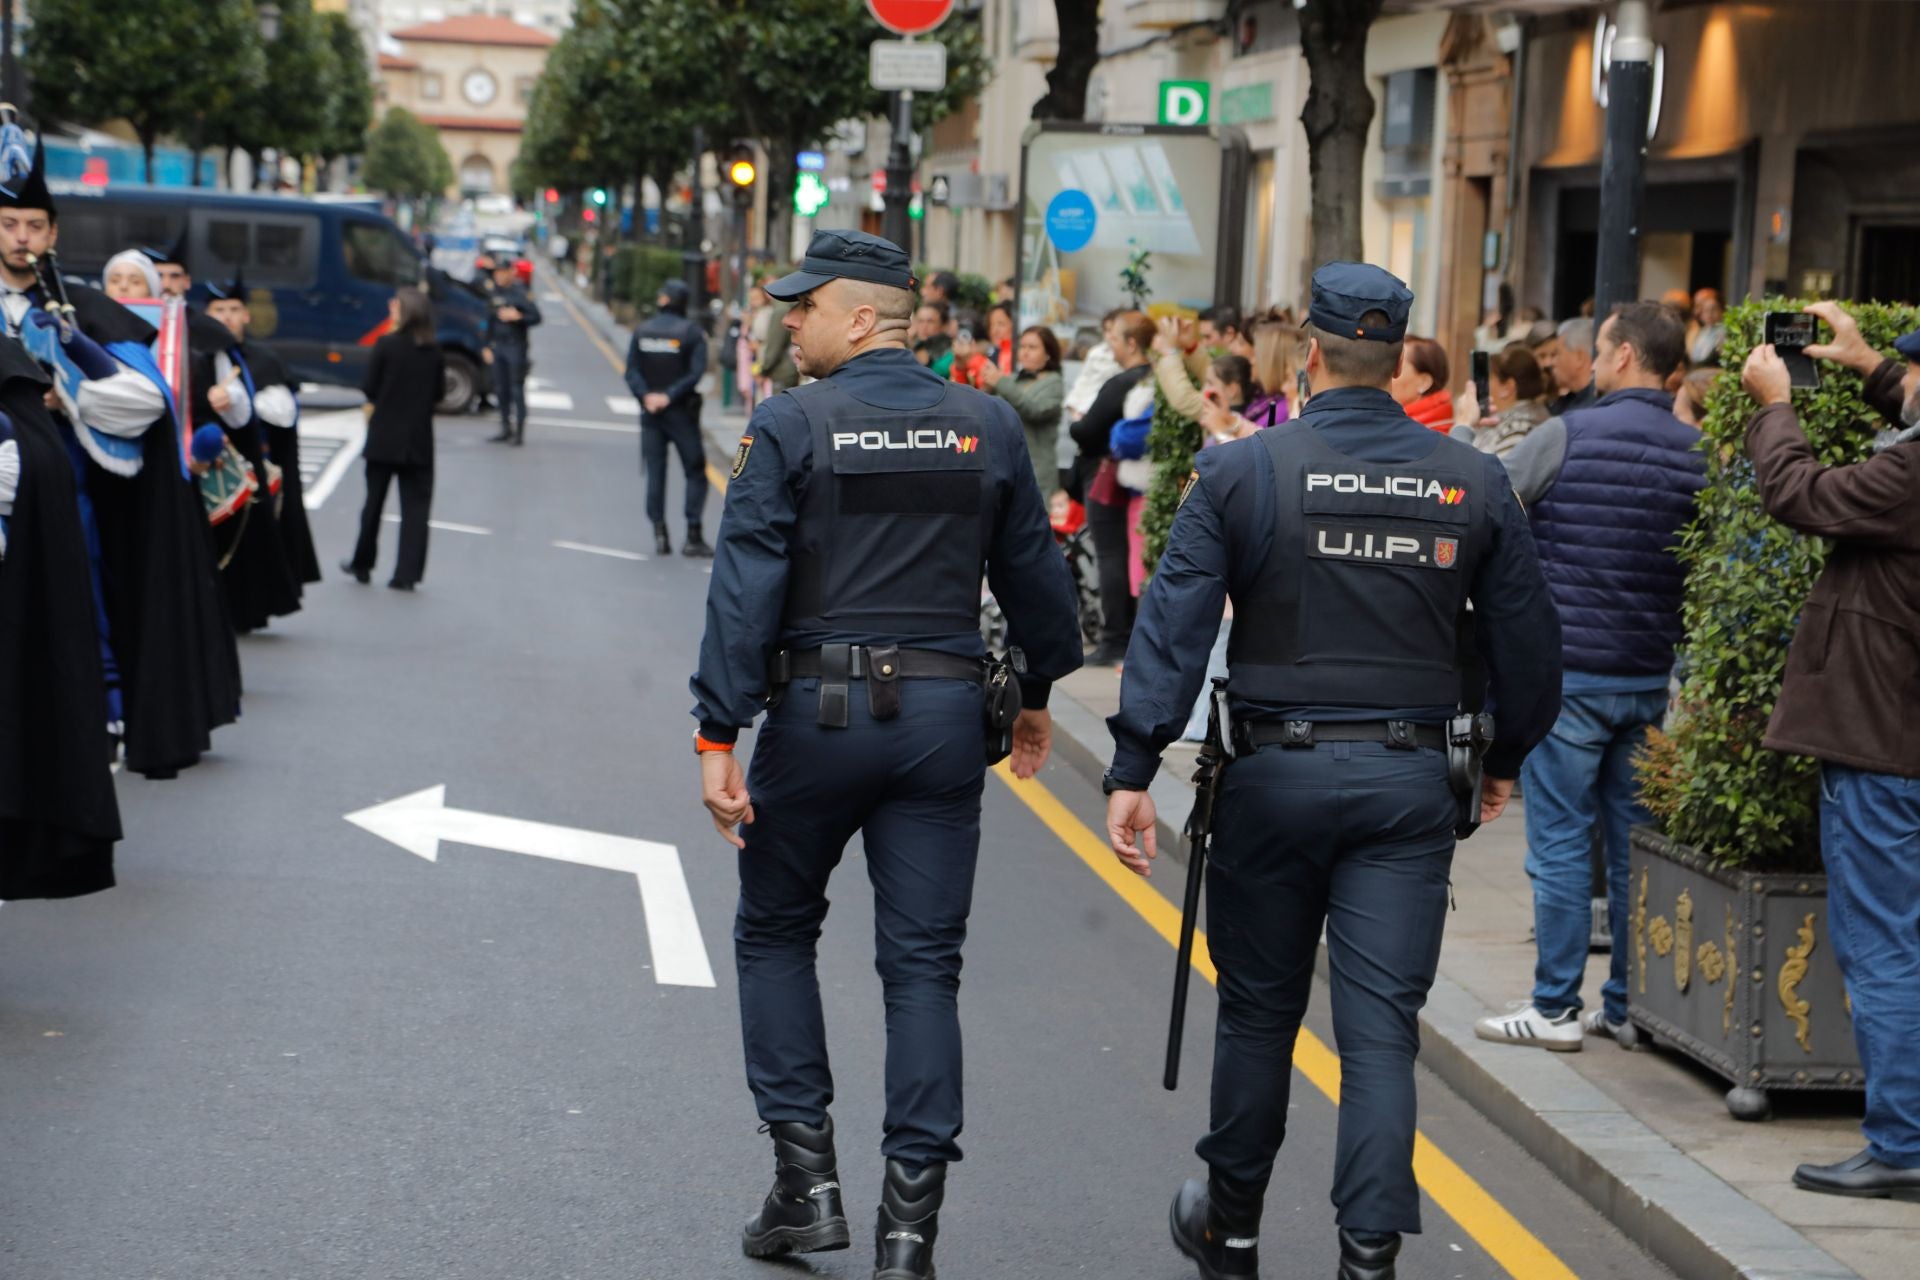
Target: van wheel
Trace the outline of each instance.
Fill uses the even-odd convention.
[[[465,414],[472,412],[477,401],[479,388],[479,366],[471,357],[455,352],[448,352],[444,358],[444,393],[436,407],[438,413],[450,415]]]

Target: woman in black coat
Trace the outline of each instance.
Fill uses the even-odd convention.
[[[369,423],[364,452],[367,493],[356,550],[341,567],[362,583],[368,583],[376,557],[379,527],[389,484],[398,481],[401,524],[398,557],[389,587],[411,591],[424,575],[434,460],[433,414],[443,392],[444,358],[434,338],[435,328],[427,296],[418,289],[402,288],[389,303],[392,331],[375,343],[364,385]]]

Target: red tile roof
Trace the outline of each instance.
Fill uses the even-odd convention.
[[[489,117],[472,117],[453,115],[418,115],[419,120],[432,127],[445,130],[461,130],[502,133],[518,133],[523,131],[524,122],[517,119]]]
[[[421,66],[418,61],[400,56],[382,53],[378,58],[378,65],[381,70],[408,70],[417,69]]]
[[[393,38],[403,42],[452,43],[531,47],[549,47],[557,43],[557,38],[539,29],[520,24],[504,17],[472,14],[390,32]]]

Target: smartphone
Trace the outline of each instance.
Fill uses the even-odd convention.
[[[1816,317],[1810,314],[1795,312],[1767,312],[1764,321],[1763,337],[1765,343],[1774,346],[1786,366],[1790,376],[1790,386],[1795,389],[1818,389],[1820,381],[1816,364],[1805,352],[1805,348],[1814,343],[1817,336]]]
[[[1471,356],[1471,376],[1475,389],[1481,420],[1493,415],[1490,394],[1490,353],[1483,351],[1474,351]]]

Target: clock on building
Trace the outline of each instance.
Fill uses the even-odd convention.
[[[462,84],[463,92],[466,99],[475,106],[484,106],[493,100],[497,92],[497,83],[492,75],[485,70],[476,68],[465,75]]]

